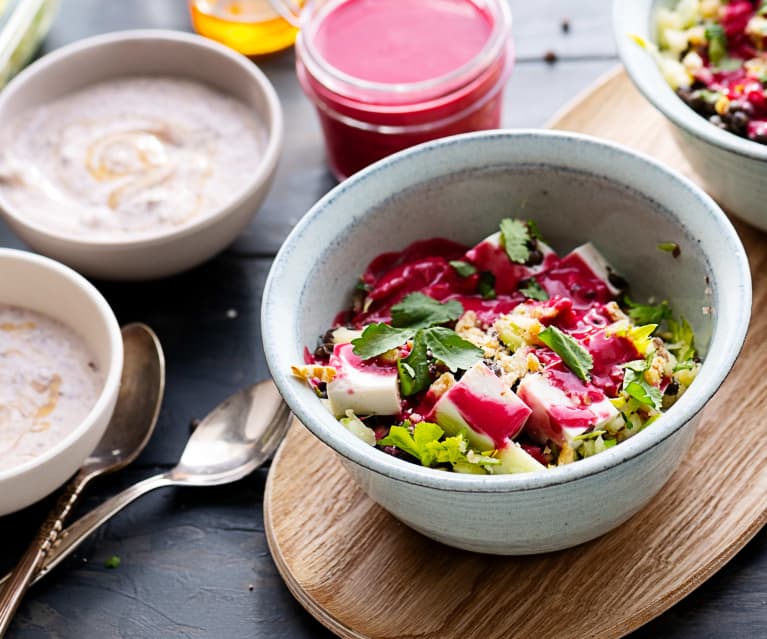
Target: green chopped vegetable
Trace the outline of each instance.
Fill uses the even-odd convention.
[[[399,376],[400,388],[403,396],[407,397],[418,393],[428,388],[432,380],[429,370],[429,363],[427,351],[427,344],[424,338],[424,331],[419,329],[413,341],[413,346],[411,351],[407,358],[397,360],[397,367]]]
[[[475,274],[477,270],[475,266],[467,262],[458,260],[454,260],[449,262],[450,266],[455,270],[460,277],[465,278]]]
[[[712,64],[717,65],[727,56],[727,37],[723,27],[717,23],[709,23],[705,29],[705,37],[708,42],[708,56]]]
[[[659,250],[671,253],[674,258],[678,258],[681,254],[681,250],[678,244],[674,242],[658,243],[657,247]]]
[[[376,444],[375,431],[364,424],[364,423],[360,418],[356,416],[353,410],[349,409],[346,412],[346,417],[339,418],[339,422],[348,430],[353,434],[366,443],[372,446]]]
[[[694,343],[694,333],[692,328],[685,318],[680,318],[679,322],[670,318],[668,322],[669,329],[671,334],[671,341],[674,342],[667,347],[672,352],[673,352],[679,362],[683,362],[693,359],[696,354]]]
[[[505,218],[500,222],[501,242],[510,260],[516,263],[525,264],[529,258],[530,254],[529,244],[531,239],[530,232],[528,226],[525,222],[515,219]]]
[[[481,272],[478,283],[478,291],[484,300],[491,300],[496,298],[495,285],[495,276],[489,272]]]
[[[522,283],[525,285],[518,289],[520,292],[528,298],[540,301],[545,301],[549,299],[549,295],[535,279],[530,279]]]
[[[119,567],[121,562],[121,558],[117,555],[113,555],[105,561],[104,566],[109,569],[115,569]]]
[[[649,367],[652,360],[652,352],[645,360],[634,362],[630,362],[624,365],[625,375],[624,373],[623,389],[628,396],[636,400],[641,404],[649,407],[655,410],[660,410],[662,403],[662,393],[658,388],[648,383],[644,377],[644,373]]]
[[[539,339],[561,357],[564,364],[583,381],[589,381],[589,374],[593,366],[593,360],[591,354],[580,344],[573,338],[554,326],[549,326],[538,334]]]

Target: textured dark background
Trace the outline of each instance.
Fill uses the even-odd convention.
[[[243,637],[301,639],[331,637],[291,597],[272,564],[263,531],[262,498],[267,471],[263,469],[236,485],[212,489],[165,489],[139,500],[92,536],[77,553],[28,594],[9,633],[11,638],[225,638]],[[192,272],[157,283],[122,285],[96,283],[113,306],[121,323],[137,320],[151,324],[163,342],[168,364],[167,394],[156,434],[139,460],[130,468],[93,486],[80,509],[85,510],[123,487],[174,465],[189,433],[189,424],[238,388],[267,376],[259,327],[260,296],[270,260],[296,220],[335,183],[324,164],[321,135],[313,111],[299,89],[293,72],[294,54],[290,51],[258,61],[281,95],[287,125],[283,158],[272,192],[244,235],[224,254]],[[518,63],[506,92],[505,127],[542,126],[553,114],[617,62],[609,21],[609,0],[511,0]],[[767,637],[767,534],[763,530],[728,566],[667,613],[632,635],[632,639],[669,638],[686,639]],[[153,27],[191,29],[184,0],[66,0],[44,47],[44,52],[83,37],[117,29]],[[10,568],[35,530],[50,503],[46,502],[0,520],[0,569]],[[23,246],[0,221],[0,246]],[[116,553],[122,560],[118,569],[105,569],[104,561]],[[569,33],[561,27],[568,20]]]

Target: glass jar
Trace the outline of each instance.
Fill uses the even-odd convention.
[[[500,127],[503,91],[515,60],[510,36],[511,16],[506,0],[418,0],[418,5],[409,0],[311,0],[301,12],[301,30],[296,42],[297,74],[303,90],[316,107],[325,138],[328,161],[335,176],[342,179],[373,162],[392,153],[427,140],[472,131]]]

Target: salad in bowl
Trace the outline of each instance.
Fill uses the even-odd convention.
[[[313,352],[306,350],[304,363],[291,367],[294,375],[308,382],[343,426],[381,452],[429,467],[472,474],[503,474],[541,471],[589,457],[615,446],[648,427],[687,390],[699,369],[692,328],[686,320],[674,317],[668,302],[638,304],[627,295],[627,283],[590,242],[579,246],[561,257],[545,242],[533,221],[503,218],[499,230],[470,248],[443,238],[416,241],[401,251],[382,254],[373,260],[359,279],[352,307],[340,312]],[[670,242],[658,247],[677,256],[680,247]]]

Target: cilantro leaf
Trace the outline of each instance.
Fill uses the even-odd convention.
[[[539,339],[561,357],[564,364],[578,377],[584,381],[589,381],[589,374],[593,366],[593,359],[590,353],[580,344],[575,339],[553,326],[549,326],[538,334]]]
[[[463,314],[463,307],[458,301],[454,300],[443,303],[421,293],[411,293],[391,308],[392,326],[399,328],[426,328],[456,320]]]
[[[517,219],[505,218],[500,222],[501,242],[510,260],[516,263],[525,264],[529,258],[530,252],[529,243],[531,239],[529,230],[527,224]]]
[[[663,320],[670,319],[672,314],[667,301],[664,301],[657,305],[646,305],[633,302],[629,297],[624,295],[623,302],[628,311],[628,315],[639,325],[655,324],[657,325],[661,324]]]
[[[723,26],[717,23],[711,23],[706,26],[705,31],[705,37],[708,42],[708,57],[712,64],[718,65],[721,60],[727,56],[727,37]]]
[[[455,270],[460,277],[465,278],[474,274],[478,271],[475,266],[467,262],[459,260],[454,260],[449,262],[450,266]]]
[[[397,361],[397,366],[399,377],[400,387],[402,395],[406,397],[416,394],[428,388],[432,380],[429,370],[429,363],[427,353],[427,346],[423,330],[419,330],[415,336],[412,349],[408,357]]]
[[[527,298],[539,301],[545,301],[549,299],[549,295],[543,287],[536,280],[532,278],[523,282],[524,286],[519,288],[519,292],[523,294]]]
[[[673,352],[680,363],[694,358],[696,354],[693,329],[685,318],[680,318],[679,322],[672,319],[670,319],[668,323],[671,334],[671,338],[672,344],[668,346],[668,349]]]
[[[478,283],[478,291],[484,300],[491,300],[496,298],[496,293],[494,289],[495,283],[495,276],[490,272],[481,272]]]
[[[394,348],[396,348],[404,344],[415,335],[417,329],[413,328],[395,328],[383,323],[378,323],[366,326],[361,336],[353,340],[352,339],[353,353],[364,360],[376,357]]]
[[[433,357],[448,367],[450,371],[455,372],[459,369],[467,370],[483,358],[483,351],[458,335],[455,331],[441,327],[433,327],[423,331],[424,340]]]

